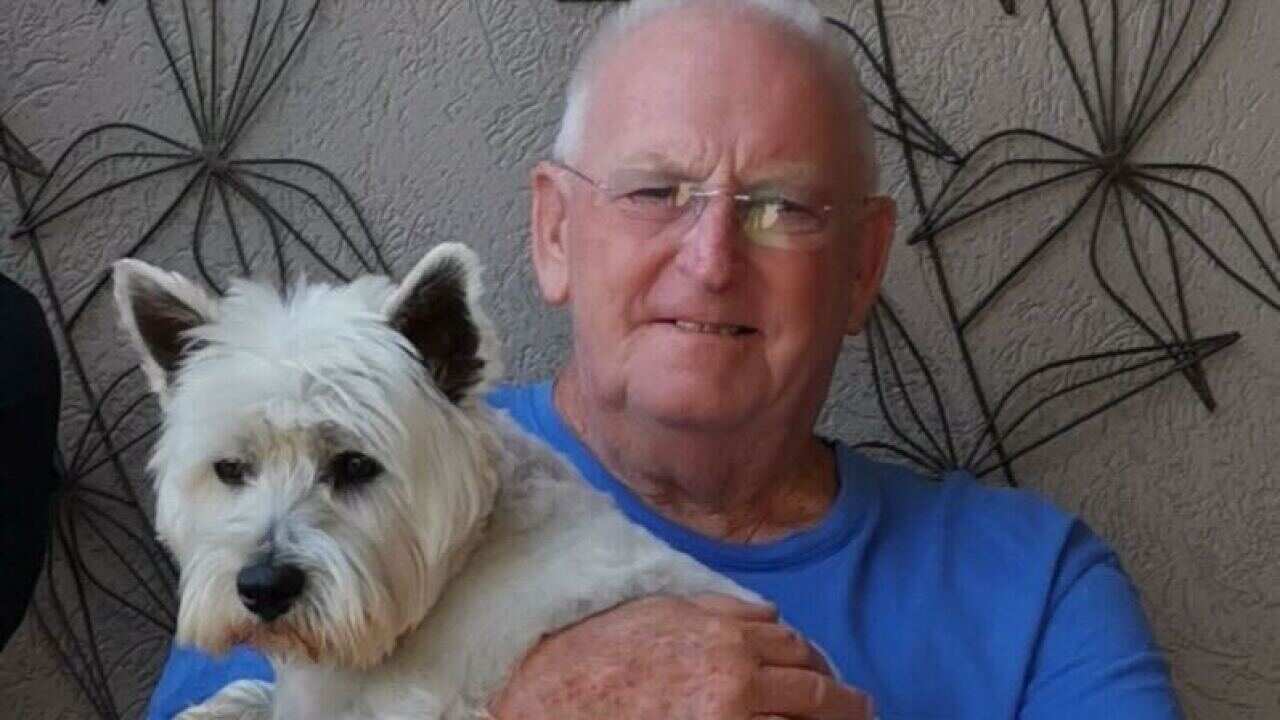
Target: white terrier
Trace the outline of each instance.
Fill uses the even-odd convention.
[[[501,373],[497,339],[479,304],[479,266],[471,250],[447,243],[430,251],[398,288],[383,277],[364,277],[344,286],[300,285],[284,298],[267,286],[238,281],[225,298],[215,300],[181,277],[131,259],[114,267],[115,299],[153,391],[160,397],[164,425],[149,467],[156,477],[158,534],[182,566],[177,640],[215,654],[247,642],[272,658],[277,684],[241,681],[179,716],[183,719],[370,720],[478,717],[524,653],[543,635],[625,600],[648,594],[720,592],[754,600],[753,596],[675,551],[625,519],[606,497],[589,488],[566,463],[483,402],[484,389]]]

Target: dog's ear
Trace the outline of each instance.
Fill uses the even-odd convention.
[[[500,377],[502,372],[497,339],[492,326],[480,305],[481,289],[479,260],[472,250],[459,243],[441,243],[428,252],[413,269],[389,299],[385,311],[389,323],[408,339],[424,360],[436,385],[451,402],[459,405],[468,403],[481,394],[489,382]]]
[[[212,320],[216,311],[215,304],[204,291],[180,275],[162,270],[136,259],[122,259],[113,264],[114,296],[122,325],[141,359],[141,365],[152,391],[163,397],[181,360],[192,348],[187,332]]]

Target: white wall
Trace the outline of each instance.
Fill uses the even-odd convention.
[[[601,11],[547,0],[324,2],[310,38],[251,130],[243,154],[294,155],[325,163],[351,186],[398,271],[405,271],[427,243],[462,239],[486,257],[491,300],[515,378],[545,377],[565,349],[567,324],[535,299],[525,254],[528,168],[548,151],[557,117],[559,92],[575,51]],[[1222,408],[1210,416],[1182,381],[1170,382],[1017,464],[1024,481],[1084,517],[1114,544],[1141,589],[1159,638],[1169,650],[1182,699],[1193,718],[1272,718],[1280,716],[1280,491],[1276,444],[1280,426],[1280,316],[1227,281],[1202,255],[1186,254],[1196,327],[1244,332],[1244,340],[1206,365]],[[128,119],[192,140],[140,0],[109,3],[3,0],[0,10],[0,112],[47,162],[78,132],[96,123]],[[1007,19],[992,0],[888,0],[905,89],[948,138],[965,148],[998,129],[1021,124],[1087,143],[1087,126],[1051,38],[1043,1],[1024,0],[1021,16]],[[1238,1],[1219,42],[1189,88],[1138,155],[1143,159],[1208,161],[1230,171],[1256,192],[1270,221],[1280,220],[1275,131],[1280,108],[1280,4]],[[995,394],[1021,372],[1050,358],[1145,341],[1105,300],[1087,270],[1087,223],[1080,223],[1049,252],[1046,265],[1024,277],[973,337],[980,365]],[[56,222],[43,237],[64,294],[74,300],[157,212],[172,189],[154,185]],[[972,299],[1074,195],[1064,190],[962,227],[941,243],[958,295]],[[971,433],[978,419],[942,319],[939,293],[920,249],[899,243],[888,280],[891,295],[934,359],[963,432]],[[0,706],[23,718],[80,717],[71,683],[59,675],[29,622],[0,661]],[[883,436],[862,341],[853,341],[839,370],[824,428],[846,440]],[[127,362],[105,306],[88,315],[77,337],[98,381]],[[115,677],[135,714],[151,683],[162,639],[148,639]],[[0,268],[33,290],[38,285],[33,258],[23,243],[0,239]],[[1246,256],[1202,205],[1186,209],[1229,259],[1244,264]],[[904,226],[916,220],[898,153],[884,145],[888,186],[904,208]],[[171,232],[146,257],[191,270],[185,239]],[[820,4],[831,14],[871,28],[871,3],[831,0]],[[1149,33],[1154,3],[1123,0],[1128,29]],[[0,227],[14,218],[10,187],[0,183]],[[121,621],[108,626],[108,634],[132,642],[136,628]],[[84,419],[73,390],[67,402],[72,422]],[[1121,258],[1113,226],[1106,263]],[[1067,33],[1079,40],[1080,23],[1072,21]],[[189,227],[193,202],[177,225]]]

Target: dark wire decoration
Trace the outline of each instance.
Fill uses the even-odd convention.
[[[46,549],[44,578],[31,609],[36,625],[64,670],[69,674],[100,718],[122,718],[110,693],[109,672],[92,607],[98,592],[170,632],[174,625],[176,568],[154,541],[154,530],[136,495],[135,487],[117,454],[124,450],[111,435],[119,421],[106,422],[102,406],[119,383],[113,383],[100,398],[95,398],[92,383],[71,334],[54,285],[50,282],[48,262],[40,249],[38,231],[31,231],[30,239],[64,348],[81,390],[94,408],[75,445],[79,457],[91,433],[96,433],[94,449],[90,453],[94,466],[83,473],[79,460],[69,470],[62,449],[55,461],[61,479],[51,504],[50,540]],[[0,134],[0,150],[6,158],[5,169],[19,208],[25,213],[31,207],[22,173],[48,178],[42,166],[6,127]],[[90,533],[109,548],[121,564],[107,569],[113,578],[124,572],[154,601],[149,608],[134,602],[87,563],[79,542],[83,533]],[[89,473],[104,465],[115,472],[117,482],[107,489],[81,482]],[[64,597],[69,585],[71,597]]]
[[[1203,163],[1144,161],[1137,156],[1154,125],[1166,116],[1221,32],[1233,0],[1157,0],[1144,6],[1156,16],[1148,40],[1137,48],[1140,63],[1136,80],[1120,73],[1126,56],[1120,0],[1046,0],[1048,25],[1091,131],[1093,147],[1084,147],[1032,128],[1013,128],[990,135],[964,153],[945,140],[904,97],[897,74],[883,0],[874,1],[879,52],[856,30],[840,20],[828,19],[849,36],[882,88],[868,91],[876,128],[900,146],[920,220],[909,241],[923,249],[947,311],[947,321],[983,422],[977,439],[959,437],[927,359],[887,299],[874,308],[867,336],[877,399],[893,441],[861,444],[908,460],[936,476],[961,468],[985,477],[999,470],[1009,485],[1018,484],[1012,462],[1173,376],[1182,376],[1210,412],[1217,406],[1203,361],[1241,339],[1236,332],[1206,334],[1196,331],[1185,276],[1189,253],[1198,249],[1234,282],[1271,308],[1280,310],[1280,247],[1255,197],[1231,174]],[[1109,348],[1045,363],[1012,381],[998,397],[990,389],[992,375],[979,372],[969,331],[986,318],[1050,245],[1069,241],[1067,230],[1087,216],[1090,273],[1105,298],[1121,310],[1150,341],[1139,346]],[[1059,188],[1076,178],[1087,186],[1048,232],[1031,242],[1020,260],[971,305],[960,303],[939,247],[949,230],[1016,201]],[[1099,251],[1105,244],[1121,244],[1148,310],[1116,287],[1114,267],[1104,267]],[[1204,228],[1172,202],[1176,194],[1202,202],[1219,228]],[[1049,410],[1074,399],[1068,419],[1033,433],[1019,432]],[[944,183],[932,196],[926,191],[921,159],[943,164]],[[1221,248],[1237,242],[1256,266],[1247,272],[1225,261]],[[1084,29],[1085,52],[1068,43],[1062,26],[1069,15]],[[1164,284],[1157,282],[1148,254],[1163,255]],[[1159,232],[1145,235],[1138,231],[1137,217],[1146,217]],[[1049,176],[1019,182],[1019,171],[1046,170]],[[1108,391],[1108,399],[1093,403],[1085,393]],[[1230,200],[1248,209],[1244,216],[1228,208]],[[1162,295],[1159,285],[1173,286],[1172,298]],[[1208,28],[1197,40],[1195,28]]]
[[[975,438],[966,438],[949,410],[931,364],[888,298],[876,305],[866,334],[877,400],[892,441],[860,444],[907,460],[936,476],[962,468],[1016,482],[1012,462],[1171,377],[1182,376],[1208,409],[1216,406],[1203,361],[1239,340],[1239,334],[1195,332],[1179,244],[1202,250],[1233,280],[1274,309],[1280,301],[1280,284],[1272,267],[1280,251],[1254,197],[1232,175],[1203,164],[1143,162],[1135,155],[1155,123],[1165,116],[1218,35],[1232,0],[1153,0],[1158,16],[1148,44],[1138,48],[1141,61],[1136,88],[1122,83],[1119,0],[1046,1],[1048,23],[1094,137],[1089,149],[1030,128],[1006,129],[963,151],[937,131],[901,90],[883,0],[874,0],[876,43],[835,19],[879,82],[868,91],[876,129],[899,145],[921,222],[910,241],[923,248],[947,309],[947,322],[983,423]],[[248,25],[237,33],[224,32],[218,0],[204,0],[202,13],[193,12],[191,0],[172,0],[168,19],[148,0],[147,11],[191,125],[190,137],[178,139],[133,123],[108,123],[84,132],[47,168],[0,122],[0,156],[21,215],[12,237],[29,245],[68,360],[89,412],[63,453],[63,488],[55,504],[53,540],[34,620],[99,719],[125,718],[111,681],[123,661],[97,631],[103,606],[127,612],[164,642],[175,625],[177,569],[158,543],[125,454],[142,452],[158,428],[135,366],[103,383],[92,377],[73,336],[90,303],[104,295],[107,269],[74,306],[63,300],[42,233],[61,218],[154,180],[179,189],[123,254],[134,256],[153,246],[163,227],[177,225],[182,207],[197,203],[187,237],[197,272],[218,293],[225,275],[249,274],[262,262],[285,284],[295,256],[341,280],[348,277],[342,268],[389,273],[389,268],[351,192],[325,167],[305,159],[237,156],[239,143],[312,27],[319,2],[255,1]],[[988,389],[994,369],[980,373],[969,335],[1052,242],[1065,242],[1069,226],[1091,211],[1091,275],[1102,291],[1150,340],[1130,347],[1106,348],[1045,363],[1005,385],[998,396]],[[1052,230],[1032,243],[1024,258],[971,307],[958,301],[940,249],[944,236],[955,227],[1078,177],[1089,187]],[[1221,259],[1204,231],[1169,201],[1173,192],[1203,200],[1226,230],[1213,237],[1243,243],[1267,280],[1256,283]],[[1097,258],[1103,241],[1122,242],[1152,311],[1144,312],[1117,290]],[[1139,250],[1164,251],[1175,297],[1162,299]],[[212,218],[219,212],[226,230],[220,246],[235,252],[230,270],[208,261]],[[1087,39],[1086,58],[1072,50],[1062,31],[1065,4],[1073,7]],[[1214,178],[1248,207],[1252,234],[1217,194],[1195,183]],[[304,233],[300,213],[281,198],[321,215],[331,242],[323,247]],[[1045,408],[1074,399],[1068,420],[1023,437]],[[1051,176],[1006,189],[996,184],[1029,167],[1052,171]],[[925,161],[941,167],[946,180],[933,194],[926,191]],[[1154,221],[1154,238],[1138,233],[1137,213]],[[1106,388],[1108,400],[1081,404],[1081,396]],[[1206,8],[1215,11],[1207,25],[1192,16]],[[1210,30],[1198,42],[1190,39],[1197,24]],[[1005,13],[1016,12],[1015,0],[998,0]],[[1177,65],[1178,51],[1190,49],[1191,61]],[[1026,153],[1017,142],[1039,146]],[[251,221],[261,232],[244,232]]]
[[[35,178],[44,178],[48,176],[48,171],[40,161],[5,124],[0,118],[0,164],[4,165],[6,170],[10,169],[23,172]]]
[[[265,262],[283,287],[297,257],[338,279],[350,279],[343,265],[365,272],[391,273],[352,193],[326,167],[306,159],[283,157],[238,157],[237,148],[314,23],[319,2],[255,1],[247,26],[228,34],[218,0],[205,0],[201,13],[187,0],[168,3],[168,15],[152,0],[145,7],[191,125],[189,137],[179,138],[128,122],[109,123],[86,130],[46,169],[6,127],[0,126],[0,154],[20,211],[20,222],[9,237],[29,244],[66,356],[89,411],[87,420],[62,451],[63,487],[54,503],[53,538],[41,591],[33,605],[34,619],[53,653],[99,719],[118,720],[131,716],[113,690],[113,675],[132,659],[104,640],[99,625],[106,610],[127,613],[163,647],[176,625],[178,569],[155,540],[155,531],[123,454],[142,451],[158,429],[155,409],[134,366],[101,384],[83,358],[74,335],[91,304],[108,295],[109,269],[104,267],[91,289],[73,304],[64,301],[43,232],[68,215],[102,201],[126,202],[129,190],[152,179],[177,190],[122,256],[135,256],[148,249],[188,203],[199,203],[188,236],[195,267],[208,286],[221,295],[228,275],[249,275]],[[234,255],[234,265],[223,272],[209,260],[209,228],[216,213],[222,217]],[[341,253],[327,253],[302,230],[304,215],[316,216]],[[254,247],[254,236],[270,240]],[[260,232],[245,232],[252,222]]]

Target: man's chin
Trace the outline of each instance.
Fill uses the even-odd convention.
[[[674,429],[712,431],[730,431],[745,425],[758,411],[754,397],[742,395],[741,388],[733,387],[731,383],[718,383],[676,372],[666,374],[665,381],[657,387],[632,387],[628,393],[628,411],[645,416],[657,423]]]

